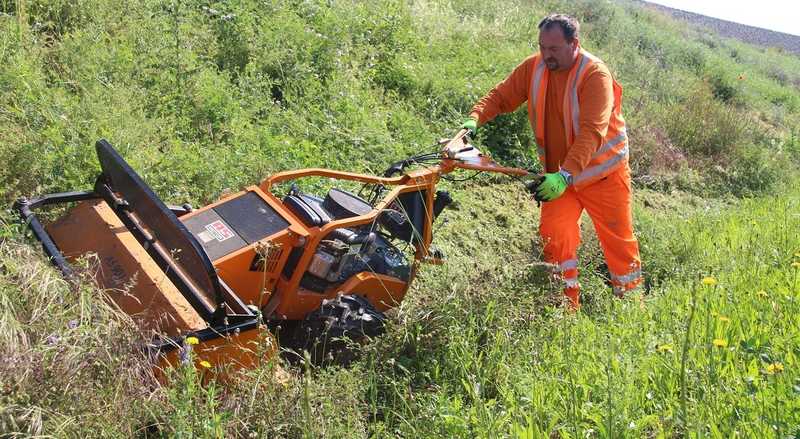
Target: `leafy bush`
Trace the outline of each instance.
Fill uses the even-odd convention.
[[[781,177],[791,172],[792,164],[784,162],[781,156],[752,146],[739,145],[735,150],[734,158],[727,167],[715,166],[710,168],[711,173],[715,176],[716,193],[729,193],[737,197],[754,196],[775,190],[785,185]]]
[[[701,82],[693,88],[682,101],[676,103],[665,112],[666,120],[666,128],[671,140],[689,154],[695,157],[706,157],[717,158],[731,153],[737,145],[751,141],[752,137],[752,124],[750,116],[730,106],[715,101],[711,87]]]
[[[723,103],[730,104],[735,102],[737,97],[737,89],[729,78],[728,74],[716,70],[708,79],[714,97]]]
[[[88,23],[92,13],[91,2],[84,0],[30,0],[22,2],[6,1],[0,3],[0,12],[7,14],[14,14],[21,18],[27,18],[27,24],[31,30],[48,38],[57,38],[66,33]]]

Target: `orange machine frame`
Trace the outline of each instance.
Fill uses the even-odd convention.
[[[280,276],[274,292],[263,305],[264,315],[293,320],[301,319],[310,312],[318,308],[322,300],[333,298],[338,294],[359,294],[364,296],[381,312],[398,305],[403,298],[420,262],[441,263],[436,257],[430,254],[432,238],[433,206],[435,188],[442,175],[461,169],[502,173],[508,175],[523,176],[528,174],[527,170],[500,166],[489,157],[482,155],[468,143],[467,130],[463,130],[443,146],[441,159],[438,165],[409,172],[397,177],[380,177],[371,175],[318,168],[312,168],[281,172],[268,177],[259,184],[260,192],[280,204],[278,199],[271,194],[271,188],[278,183],[308,177],[325,177],[393,187],[368,214],[332,221],[320,227],[306,227],[306,247],[290,279]],[[425,222],[420,241],[415,243],[415,253],[409,280],[405,281],[392,277],[373,273],[360,273],[338,287],[330,289],[323,294],[307,291],[300,286],[302,277],[308,268],[319,244],[332,230],[370,224],[377,220],[379,214],[402,193],[425,191]],[[288,209],[280,208],[288,217],[296,218]],[[305,227],[298,219],[295,224]]]
[[[104,173],[98,177],[94,191],[51,194],[35,200],[21,199],[14,205],[56,265],[68,279],[75,275],[67,260],[89,251],[97,252],[104,270],[96,278],[102,286],[123,292],[112,296],[118,306],[138,321],[143,328],[163,334],[153,346],[162,355],[161,368],[180,362],[187,336],[197,337],[199,344],[193,348],[195,362],[204,361],[223,372],[227,368],[253,367],[275,351],[277,345],[261,318],[301,320],[318,308],[323,300],[345,294],[362,295],[380,312],[400,304],[421,262],[441,262],[431,249],[435,188],[442,175],[461,169],[495,172],[519,176],[528,175],[526,170],[499,166],[468,143],[468,131],[462,130],[453,139],[443,143],[441,152],[426,155],[426,159],[439,160],[437,165],[404,173],[408,160],[392,165],[391,172],[402,172],[398,177],[383,177],[324,169],[305,169],[278,173],[253,186],[197,210],[168,208],[152,192],[107,141],[99,140],[96,146]],[[207,291],[197,285],[175,263],[182,256],[163,245],[142,218],[114,188],[106,169],[106,164],[123,185],[133,185],[140,195],[167,214],[164,218],[180,231],[181,222],[243,194],[255,194],[290,224],[273,234],[211,261],[206,253],[197,253],[203,263],[201,267],[211,280],[219,281],[218,296],[224,302],[206,310]],[[370,272],[357,273],[339,285],[320,293],[305,290],[300,284],[322,240],[335,229],[370,224],[402,194],[424,191],[424,220],[419,239],[414,240],[415,252],[408,280]],[[331,221],[320,227],[308,227],[270,191],[276,183],[312,176],[354,181],[391,188],[367,214]],[[32,211],[42,206],[68,202],[80,203],[69,214],[45,229]],[[304,248],[290,277],[283,274],[291,248]],[[128,279],[141,280],[129,290]],[[84,230],[93,230],[94,234],[86,240]],[[135,293],[135,301],[121,293]],[[261,316],[247,304],[262,309]],[[111,258],[122,251],[124,257]],[[176,278],[168,278],[168,269]]]

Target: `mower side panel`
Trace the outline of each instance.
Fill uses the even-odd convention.
[[[341,285],[328,290],[323,294],[301,288],[295,294],[287,296],[276,309],[276,313],[280,318],[290,320],[301,320],[309,313],[319,308],[323,299],[334,299],[338,294],[357,295],[365,298],[379,311],[384,311],[396,307],[403,299],[409,286],[408,282],[389,276],[376,273],[362,272],[354,275]],[[286,279],[282,278],[278,288],[287,283]]]
[[[191,358],[197,370],[205,370],[205,366],[200,363],[206,361],[212,367],[204,378],[208,379],[213,377],[224,381],[232,376],[238,370],[255,368],[274,356],[278,349],[277,342],[268,330],[260,325],[251,329],[200,341],[197,345],[191,346],[192,353],[190,357],[186,351],[187,347],[172,350],[161,356],[158,366],[155,369],[156,375],[163,383],[165,379],[165,370]]]
[[[308,235],[308,229],[297,219],[271,194],[264,193],[257,186],[252,186],[243,191],[229,196],[185,215],[180,218],[200,243],[211,258],[218,275],[238,296],[246,304],[262,307],[275,291],[277,282],[292,248]]]
[[[260,245],[249,246],[215,261],[214,264],[218,271],[219,276],[232,288],[245,304],[260,307],[264,305],[275,290],[276,283],[293,245],[293,240],[287,232],[282,232]]]
[[[63,217],[48,226],[47,230],[66,258],[72,260],[90,252],[96,254],[98,263],[95,278],[100,287],[107,289],[109,297],[144,330],[151,330],[173,336],[205,328],[207,324],[188,302],[106,203],[100,199],[80,202]]]
[[[394,277],[376,273],[362,272],[353,276],[335,291],[350,295],[359,295],[365,297],[377,310],[382,312],[398,306],[403,299],[409,286],[408,282],[402,280]]]

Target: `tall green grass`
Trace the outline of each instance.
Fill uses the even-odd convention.
[[[390,362],[381,373],[385,393],[401,392],[406,405],[393,414],[391,424],[404,424],[403,436],[492,437],[512,436],[543,437],[555,432],[566,438],[595,434],[600,437],[702,436],[727,437],[737,432],[745,437],[772,437],[779,428],[786,435],[797,429],[797,321],[792,315],[797,308],[800,241],[792,231],[798,226],[798,198],[795,192],[782,198],[745,203],[726,213],[706,206],[684,207],[681,215],[669,214],[687,200],[677,200],[658,209],[636,209],[647,272],[664,277],[641,304],[637,299],[615,300],[590,271],[596,261],[589,244],[583,253],[588,304],[581,315],[567,315],[547,302],[556,299],[541,282],[534,257],[516,254],[499,242],[483,250],[503,256],[504,269],[480,270],[481,256],[458,259],[425,279],[424,286],[440,293],[434,297],[412,296],[411,314],[400,333],[377,341],[375,350]],[[528,226],[520,224],[498,239],[511,241]],[[448,235],[448,250],[460,246],[461,235]],[[479,214],[474,220],[458,220],[478,225],[492,216]],[[714,278],[715,285],[703,285],[705,277]],[[692,327],[686,323],[694,312]],[[385,405],[397,410],[392,400]]]
[[[361,348],[359,361],[347,368],[290,368],[287,379],[275,379],[280,359],[231,383],[200,386],[200,371],[180,367],[169,387],[156,385],[137,346],[142,336],[88,284],[71,288],[56,275],[7,210],[0,219],[0,435],[74,437],[727,437],[787,437],[798,434],[798,284],[800,248],[796,166],[800,157],[798,58],[718,38],[629,3],[500,0],[496,2],[231,0],[196,3],[163,0],[45,1],[0,1],[0,199],[8,204],[18,196],[90,187],[98,169],[92,146],[100,136],[110,140],[166,201],[202,203],[282,169],[321,166],[372,173],[411,153],[424,151],[459,124],[473,103],[535,48],[537,20],[551,10],[573,13],[583,22],[583,45],[606,61],[625,89],[623,108],[630,129],[636,196],[635,218],[650,292],[643,299],[613,300],[604,282],[602,253],[587,220],[580,254],[585,307],[578,315],[566,315],[542,265],[535,231],[539,213],[518,184],[493,176],[450,187],[456,200],[435,240],[450,256],[445,266],[423,268],[404,303],[392,313],[387,334]],[[504,163],[533,164],[532,140],[525,110],[501,117],[481,132],[479,143]]]
[[[579,315],[566,315],[535,256],[537,245],[520,239],[535,226],[535,208],[523,197],[510,195],[517,186],[477,185],[456,191],[458,210],[447,213],[453,228],[443,229],[437,241],[451,256],[446,266],[426,269],[399,310],[393,313],[388,333],[362,348],[359,361],[350,368],[300,369],[283,381],[275,380],[271,367],[248,372],[239,382],[200,390],[195,373],[182,376],[166,389],[144,379],[144,358],[129,348],[135,337],[96,337],[119,329],[118,317],[86,311],[87,322],[80,320],[81,307],[103,309],[102,297],[92,294],[84,299],[64,289],[38,286],[63,283],[41,263],[5,264],[6,297],[2,321],[5,355],[19,366],[31,368],[23,381],[10,380],[18,371],[4,370],[4,424],[23,431],[70,435],[91,427],[109,436],[147,431],[153,434],[240,435],[355,437],[540,437],[552,433],[569,438],[593,433],[600,437],[682,436],[686,435],[764,437],[794,434],[798,424],[798,291],[800,279],[800,241],[794,231],[799,225],[797,191],[776,198],[748,201],[724,211],[719,204],[691,206],[689,199],[663,200],[646,191],[639,196],[664,204],[649,208],[637,207],[636,215],[647,271],[658,283],[644,299],[614,300],[595,268],[599,262],[592,236],[581,253],[586,305]],[[4,262],[9,252],[30,259],[31,249],[13,240],[3,243]],[[36,375],[30,355],[45,355],[47,375]],[[502,196],[512,198],[507,205],[487,212],[486,201]],[[33,317],[47,300],[59,303],[42,321]],[[38,424],[25,417],[28,410],[39,414]],[[482,235],[465,241],[467,229]],[[82,322],[70,330],[70,320]]]

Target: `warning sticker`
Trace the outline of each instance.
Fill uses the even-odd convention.
[[[217,220],[205,226],[206,231],[218,241],[221,242],[233,237],[234,233],[221,221]]]
[[[205,244],[215,239],[208,231],[204,231],[197,234],[197,237],[201,240],[203,244]]]

